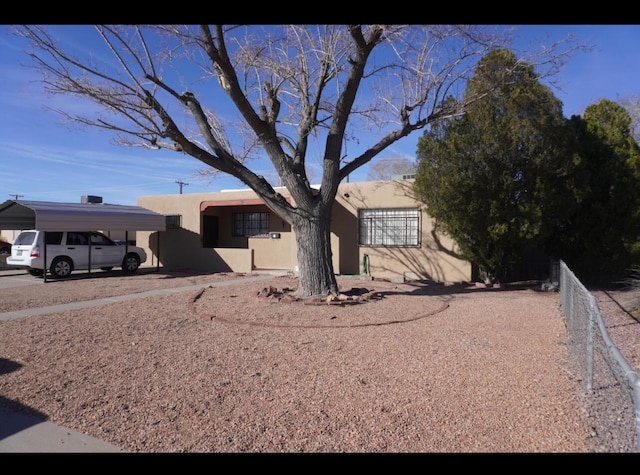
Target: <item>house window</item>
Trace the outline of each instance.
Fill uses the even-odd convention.
[[[256,212],[252,213],[233,213],[233,236],[254,237],[268,237],[269,225],[268,218],[269,214],[266,212]]]
[[[181,215],[167,215],[165,216],[166,222],[166,228],[169,229],[179,229],[181,226]]]
[[[420,246],[420,213],[419,209],[366,209],[364,210],[359,210],[359,221],[360,229],[359,244],[369,246]]]

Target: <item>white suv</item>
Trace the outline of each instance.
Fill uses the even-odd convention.
[[[27,230],[21,232],[15,240],[12,247],[11,254],[6,260],[6,265],[26,268],[30,274],[40,276],[44,274],[44,260],[46,252],[46,267],[54,277],[59,278],[67,277],[75,270],[84,270],[97,268],[108,271],[115,267],[120,267],[126,272],[135,272],[147,257],[144,250],[135,246],[118,244],[107,236],[97,231],[77,232],[66,232],[50,231],[46,232],[46,250],[44,244],[45,231]]]

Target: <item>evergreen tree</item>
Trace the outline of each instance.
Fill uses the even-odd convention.
[[[567,174],[571,178],[565,181],[564,217],[558,219],[555,240],[548,242],[548,247],[562,257],[583,282],[608,284],[627,275],[632,267],[640,264],[640,148],[633,137],[631,116],[625,108],[614,102],[605,99],[585,109],[584,117],[573,116],[569,122],[570,138],[572,150],[571,170]]]
[[[496,49],[483,58],[468,85],[466,93],[472,95],[480,91],[490,91],[483,99],[469,106],[462,117],[434,124],[421,138],[418,145],[419,168],[414,185],[416,196],[424,203],[428,213],[435,219],[436,226],[451,236],[457,243],[463,256],[478,266],[486,281],[499,280],[507,267],[520,259],[525,250],[535,247],[553,229],[545,224],[549,214],[553,214],[558,193],[554,181],[564,169],[562,104],[547,87],[541,84],[532,66],[520,61],[508,50]]]

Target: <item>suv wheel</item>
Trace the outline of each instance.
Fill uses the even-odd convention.
[[[64,278],[68,277],[71,273],[73,269],[72,261],[66,257],[58,257],[53,260],[50,270],[52,275],[57,278]]]
[[[125,272],[130,273],[134,272],[138,269],[140,264],[140,260],[137,254],[130,253],[126,255],[123,261],[122,268]]]

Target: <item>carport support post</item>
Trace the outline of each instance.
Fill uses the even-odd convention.
[[[44,254],[43,275],[45,284],[47,281],[47,231],[44,231],[43,241],[44,247],[43,245],[44,250],[43,254]]]
[[[157,272],[159,272],[160,263],[159,265],[160,257],[160,231],[157,231],[157,262],[156,264],[157,268]]]
[[[91,232],[89,232],[88,234],[87,232],[88,250],[88,274],[91,274],[91,270],[92,262],[91,258],[92,256],[92,252]]]

